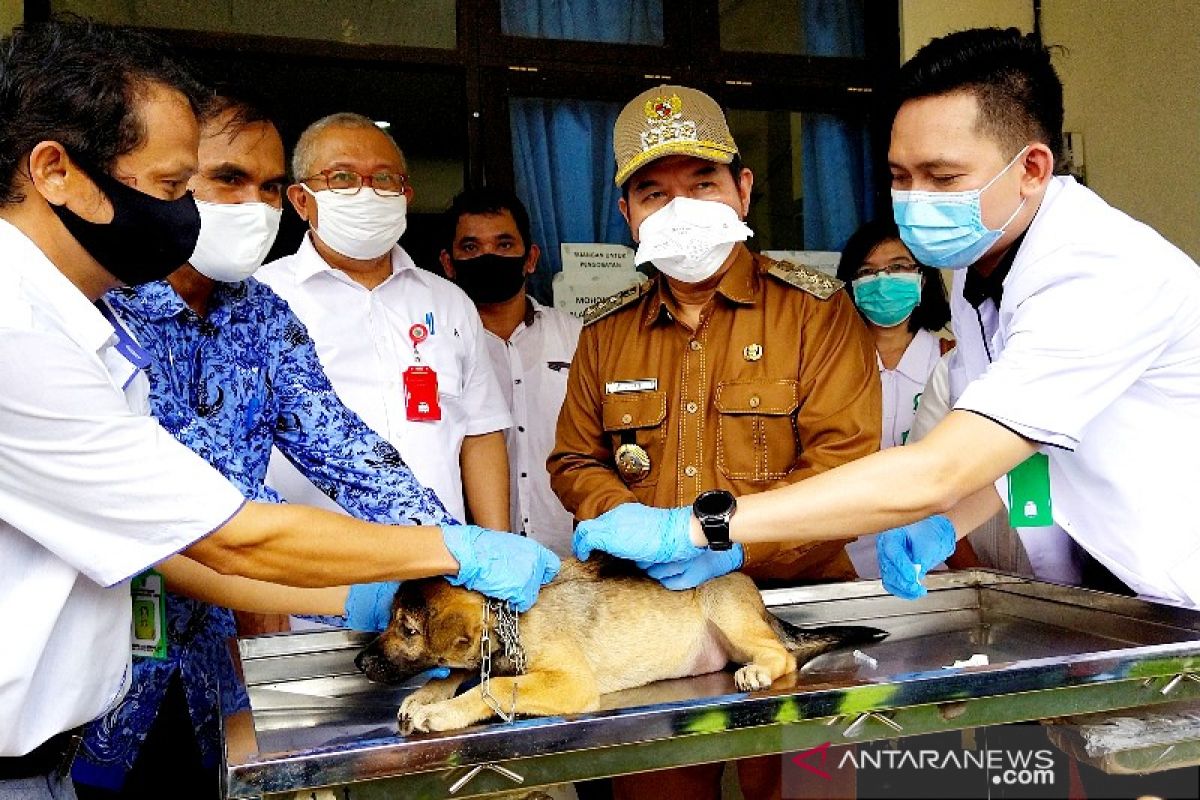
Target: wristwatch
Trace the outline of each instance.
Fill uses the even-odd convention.
[[[732,548],[730,537],[730,521],[736,510],[736,500],[730,492],[723,490],[709,490],[698,495],[693,504],[693,512],[700,524],[710,549],[714,551],[725,551]]]

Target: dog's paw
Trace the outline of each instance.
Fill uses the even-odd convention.
[[[737,688],[743,691],[753,691],[770,687],[773,681],[769,671],[764,667],[753,664],[748,664],[737,670],[734,677]]]
[[[450,701],[411,706],[407,710],[402,706],[399,717],[401,733],[406,736],[414,732],[435,732],[453,730],[465,727],[474,720],[464,718],[460,709]]]

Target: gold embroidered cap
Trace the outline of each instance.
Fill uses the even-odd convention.
[[[615,183],[619,188],[637,170],[655,160],[670,155],[687,155],[723,164],[730,164],[738,151],[721,108],[712,98],[698,90],[683,86],[663,85],[641,93],[624,107],[615,122],[613,142],[616,165]]]

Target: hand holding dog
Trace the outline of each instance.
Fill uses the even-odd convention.
[[[676,591],[690,589],[740,568],[744,561],[744,549],[740,543],[735,543],[731,549],[724,551],[703,550],[701,554],[689,559],[659,564],[653,564],[649,562],[638,562],[638,566],[645,570],[649,576],[657,580],[665,587]]]
[[[942,562],[955,551],[956,535],[952,523],[945,516],[936,515],[926,519],[881,533],[877,540],[877,554],[884,589],[903,599],[916,599],[926,594],[927,590],[920,582],[931,569]]]
[[[625,503],[591,520],[580,522],[575,531],[573,542],[574,553],[579,560],[586,560],[593,550],[601,550],[621,558],[649,564],[662,564],[694,558],[708,551],[692,544],[690,534],[691,507],[686,506],[672,509],[653,508],[637,503]]]
[[[512,603],[517,612],[525,612],[534,604],[541,586],[551,581],[558,573],[562,563],[555,554],[535,541],[516,534],[494,531],[472,525],[441,525],[445,545],[461,567],[456,576],[447,576],[448,582]]]
[[[350,587],[345,605],[345,613],[346,623],[349,628],[362,631],[381,632],[387,628],[391,617],[391,608],[400,582],[394,581],[355,585]]]

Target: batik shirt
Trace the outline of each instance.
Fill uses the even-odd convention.
[[[397,451],[340,402],[324,372],[306,328],[272,290],[252,279],[238,284],[217,284],[205,319],[196,315],[166,281],[112,292],[105,299],[150,356],[151,410],[165,429],[211,463],[251,500],[281,502],[278,494],[263,483],[273,445],[309,479],[351,515],[370,521],[398,524],[437,524],[454,522],[434,493],[417,482]],[[236,633],[231,611],[167,593],[168,658],[164,661],[135,657],[132,686],[117,708],[90,724],[73,772],[77,782],[117,789],[122,784],[158,712],[170,679],[179,673],[204,763],[214,765],[219,754],[219,715],[249,706],[246,696],[229,699],[222,709],[217,684],[236,685],[225,642]]]

